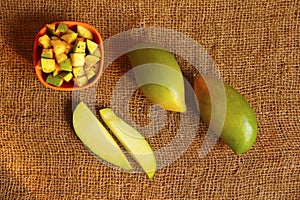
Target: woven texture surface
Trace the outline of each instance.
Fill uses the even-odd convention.
[[[0,82],[0,199],[235,199],[300,199],[300,161],[299,157],[300,141],[300,55],[300,4],[298,0],[284,1],[227,1],[223,0],[157,1],[89,1],[85,0],[61,1],[37,1],[29,0],[7,1],[1,0],[0,23],[0,47],[1,59]],[[120,32],[141,27],[161,27],[171,29],[187,35],[196,41],[212,56],[224,81],[238,90],[249,102],[257,115],[259,130],[256,142],[251,150],[240,156],[236,156],[221,140],[205,158],[199,158],[198,153],[207,129],[202,122],[199,123],[196,136],[183,154],[169,165],[158,170],[153,180],[149,181],[144,173],[128,173],[113,168],[96,159],[82,144],[72,129],[72,93],[55,91],[45,87],[37,80],[33,67],[32,53],[35,35],[44,24],[62,20],[82,21],[92,25],[101,33],[103,41]],[[110,106],[114,87],[119,78],[131,67],[126,57],[121,57],[113,63],[105,71],[97,88],[95,100],[97,108]],[[169,113],[161,134],[148,141],[156,149],[160,148],[176,135],[176,125],[180,120],[177,114]],[[133,121],[141,126],[147,125],[152,117],[145,106],[145,101],[137,91],[132,97],[130,105]],[[185,76],[191,77],[192,69],[186,61],[178,59]]]

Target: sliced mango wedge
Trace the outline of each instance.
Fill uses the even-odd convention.
[[[84,102],[80,102],[76,107],[73,113],[73,126],[75,131],[77,135],[84,144],[87,147],[96,155],[108,162],[112,164],[120,167],[126,170],[132,169],[130,164],[125,155],[113,138],[107,130],[101,123]]]
[[[149,144],[141,134],[131,126],[124,121],[120,118],[109,108],[105,108],[100,110],[100,114],[105,123],[125,148],[141,167],[145,172],[150,179],[152,179],[155,173],[156,169],[156,161],[155,156],[152,149]]]

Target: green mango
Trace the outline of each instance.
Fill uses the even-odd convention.
[[[127,54],[130,61],[132,65],[134,71],[134,75],[137,83],[143,93],[148,99],[154,103],[159,105],[167,110],[178,112],[186,112],[184,85],[184,81],[182,73],[180,68],[173,54],[166,49],[157,44],[149,43],[142,43],[133,47],[131,51]]]
[[[220,138],[238,155],[244,153],[250,149],[254,143],[256,139],[257,133],[257,123],[255,114],[253,110],[249,104],[243,96],[239,92],[220,80],[199,75],[196,75],[194,81],[194,89],[196,97],[197,97],[200,114],[201,117],[207,126],[210,124],[212,113],[212,105],[211,96],[214,98],[213,105],[216,112],[221,110],[225,111],[225,119],[221,133]],[[214,117],[214,121],[211,125],[211,131],[216,132],[215,128],[214,123],[219,123],[223,122],[221,114]],[[226,99],[225,103],[222,98],[216,98],[219,97],[223,94],[221,92],[223,88],[225,89]],[[209,90],[213,92],[211,95]],[[224,105],[226,108],[224,109]]]

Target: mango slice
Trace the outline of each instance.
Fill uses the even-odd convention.
[[[144,95],[150,100],[154,103],[159,105],[167,110],[178,112],[186,112],[185,96],[184,87],[184,82],[181,70],[173,54],[159,45],[150,43],[141,43],[131,48],[134,49],[127,54],[131,63],[134,68],[133,68],[136,81]]]
[[[211,95],[208,91],[213,91],[215,96],[221,95],[220,91],[224,84],[225,88],[226,98],[226,102],[222,102],[217,97],[214,102],[215,111],[224,109],[220,107],[226,105],[226,114],[223,128],[220,137],[237,155],[244,153],[250,149],[254,143],[256,138],[257,132],[257,123],[255,114],[253,110],[249,104],[243,96],[237,91],[228,85],[216,79],[203,76],[197,75],[194,80],[194,88],[198,103],[201,117],[208,127],[211,121],[211,112],[212,106]],[[213,123],[218,123],[222,121],[221,117],[217,117]],[[212,127],[212,131],[215,132],[213,125]]]
[[[120,167],[126,170],[132,169],[130,164],[125,155],[113,138],[106,129],[97,118],[90,110],[84,102],[80,102],[76,107],[73,113],[73,126],[76,133],[79,138],[84,144],[87,147],[96,155],[108,162],[112,164]]]
[[[125,148],[130,154],[137,162],[145,172],[150,179],[152,179],[155,173],[156,169],[156,160],[153,151],[148,143],[142,135],[135,129],[120,118],[109,108],[105,108],[100,110],[100,114],[105,123]]]

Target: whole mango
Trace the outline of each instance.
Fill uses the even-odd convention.
[[[215,111],[222,110],[226,105],[225,112],[225,119],[221,133],[220,138],[238,155],[242,154],[251,148],[254,143],[256,139],[257,133],[257,123],[255,114],[253,110],[249,104],[246,100],[238,91],[234,89],[230,86],[217,79],[199,75],[196,75],[194,81],[194,89],[198,102],[199,109],[201,117],[207,126],[211,123],[212,109],[212,102],[211,97],[214,96],[214,103]],[[222,88],[225,88],[226,102],[224,102],[222,98],[217,98],[221,93]],[[212,124],[222,122],[221,116],[216,115]],[[215,132],[214,127],[215,126],[211,126],[211,131]]]
[[[151,43],[140,43],[132,48],[132,50],[127,54],[132,65],[134,71],[134,75],[137,83],[143,93],[148,99],[154,103],[159,105],[167,110],[178,112],[185,112],[186,110],[184,84],[183,76],[180,68],[173,54],[166,49],[159,45]]]

